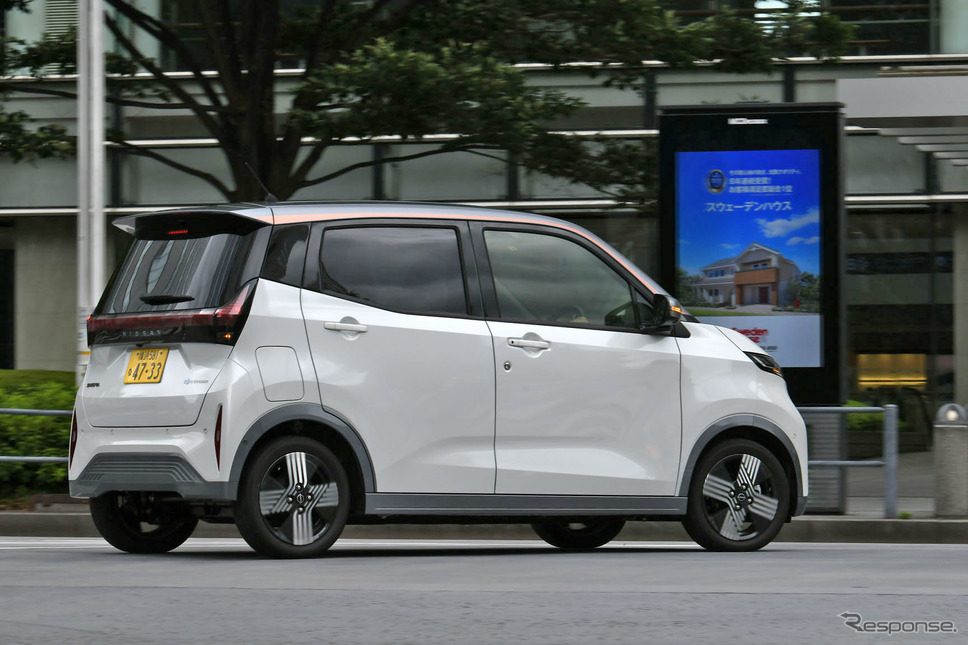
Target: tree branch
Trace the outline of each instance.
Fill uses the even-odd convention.
[[[219,3],[219,10],[220,19],[216,17],[209,2],[199,2],[198,8],[202,18],[202,23],[206,36],[208,49],[215,61],[215,66],[221,80],[222,86],[230,104],[239,100],[242,82],[242,74],[237,62],[238,53],[235,47],[234,36],[234,30],[228,10],[223,1]],[[224,34],[224,40],[216,26],[219,22],[223,26]]]
[[[167,77],[163,71],[142,54],[136,46],[123,32],[112,18],[107,17],[106,21],[110,29],[121,45],[131,53],[147,71],[153,75],[156,80],[184,102],[198,117],[203,124],[218,140],[222,142],[221,130],[218,123],[212,119],[209,114],[208,107],[200,103],[183,88],[181,83]],[[219,106],[221,102],[216,99],[212,105]],[[115,0],[109,0],[112,4]]]
[[[221,101],[219,95],[201,69],[192,53],[186,47],[183,40],[175,34],[165,25],[158,20],[134,8],[130,3],[119,0],[105,0],[123,15],[154,38],[162,45],[182,55],[188,64],[191,71],[202,88],[210,102],[214,105],[220,105]],[[159,74],[163,75],[157,66],[150,64],[155,71],[149,68],[149,60],[120,29],[112,17],[105,13],[106,22],[111,30],[127,50],[160,81]]]
[[[315,34],[315,38],[306,47],[307,55],[304,78],[308,78],[315,69],[318,62],[318,58],[323,50],[326,43],[322,37],[327,25],[332,21],[334,14],[336,0],[326,0],[320,12],[315,28],[311,33]]]
[[[365,26],[375,20],[384,9],[397,0],[376,0],[369,10],[362,13],[351,29],[347,31],[346,37],[342,39],[341,44],[342,49],[351,51],[357,47],[356,39],[364,30]],[[403,22],[416,7],[421,4],[422,0],[409,0],[396,10],[394,20],[390,21],[385,32],[390,33]]]
[[[455,146],[449,145],[445,148],[438,148],[408,155],[401,155],[393,157],[387,157],[380,160],[366,161],[350,165],[332,173],[314,179],[302,181],[298,188],[303,188],[324,183],[353,171],[384,163],[395,163],[423,158],[435,155],[457,152],[470,152],[476,150],[486,149],[501,150],[499,146],[477,145],[468,143]]]
[[[181,163],[145,147],[132,145],[122,140],[113,140],[112,142],[127,153],[152,159],[172,168],[199,178],[208,183],[221,192],[227,199],[231,199],[231,195],[232,191],[220,180],[212,174],[197,169]]]
[[[25,86],[19,84],[13,85],[9,85],[5,83],[0,83],[0,94],[15,93],[34,94],[71,99],[76,99],[78,95],[74,92]]]
[[[470,154],[476,155],[484,158],[506,163],[508,162],[508,158],[504,157],[500,157],[496,155],[489,154],[482,152],[478,149],[465,149],[461,151]],[[493,148],[496,149],[501,149],[499,148]]]
[[[190,105],[182,103],[142,101],[124,98],[107,95],[104,102],[125,107],[134,107],[163,110],[177,110],[181,109],[202,110],[213,113],[221,113],[227,111],[227,108],[198,104]],[[40,95],[76,100],[78,96],[76,92],[29,86],[18,84],[12,87],[0,82],[0,94],[9,93],[18,93]]]

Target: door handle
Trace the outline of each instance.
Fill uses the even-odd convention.
[[[512,347],[516,347],[528,349],[536,349],[543,350],[550,349],[551,345],[549,341],[520,338],[508,338],[508,344]]]
[[[346,332],[365,333],[368,329],[366,325],[353,323],[337,322],[324,322],[324,328],[328,330]]]

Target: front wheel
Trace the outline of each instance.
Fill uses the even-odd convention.
[[[722,551],[752,551],[763,547],[776,537],[789,514],[789,482],[783,467],[775,456],[761,445],[749,440],[736,439],[724,442],[702,457],[697,465],[690,488],[687,515],[683,522],[686,531],[698,544],[709,550]]]
[[[590,550],[606,544],[616,537],[624,526],[626,520],[619,518],[603,518],[576,521],[568,520],[552,520],[534,523],[532,527],[540,538],[553,546],[566,550]]]
[[[147,492],[115,492],[106,493],[90,500],[89,504],[93,521],[98,531],[107,542],[120,550],[132,553],[165,553],[178,547],[190,537],[197,525],[198,519],[192,516],[186,506],[162,494]]]
[[[236,524],[242,536],[253,549],[266,556],[280,558],[302,558],[319,556],[339,538],[348,518],[350,501],[350,488],[345,470],[333,453],[320,443],[306,437],[283,437],[269,443],[259,452],[243,474],[235,511]]]

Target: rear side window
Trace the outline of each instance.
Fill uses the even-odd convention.
[[[301,286],[309,227],[306,223],[297,225],[277,226],[271,236],[261,277],[293,286]]]
[[[319,257],[320,269],[317,290],[334,295],[352,298],[381,308],[410,313],[442,315],[467,315],[467,304],[457,232],[449,228],[403,227],[382,226],[333,229],[325,230]]]
[[[199,237],[168,239],[139,239],[134,242],[126,258],[109,285],[97,309],[97,314],[114,314],[150,311],[185,310],[216,307],[226,304],[239,290],[244,283],[257,276],[263,260],[269,229],[263,228],[246,234],[220,233]]]

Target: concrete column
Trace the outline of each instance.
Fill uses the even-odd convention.
[[[77,266],[77,252],[75,220],[72,216],[19,217],[16,226],[14,308],[15,368],[69,371],[74,369],[76,358],[75,325],[75,289]]]
[[[934,431],[935,514],[939,517],[964,518],[968,516],[968,415],[962,406],[955,404],[947,404],[940,409],[935,420]]]
[[[939,18],[940,30],[940,53],[968,53],[968,4],[961,0],[940,0],[940,14]]]

